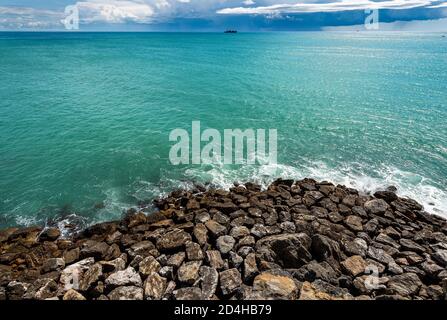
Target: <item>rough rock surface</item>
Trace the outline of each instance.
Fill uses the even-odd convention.
[[[10,228],[0,232],[0,300],[30,299],[35,300],[107,300],[176,299],[180,300],[213,299],[427,299],[442,300],[447,298],[447,221],[439,216],[430,215],[414,200],[398,197],[392,189],[377,191],[373,196],[339,185],[306,179],[300,181],[277,180],[265,190],[255,184],[236,185],[228,191],[202,188],[174,191],[165,198],[154,201],[158,211],[149,214],[133,209],[129,210],[121,221],[107,222],[93,226],[64,238],[56,228]]]

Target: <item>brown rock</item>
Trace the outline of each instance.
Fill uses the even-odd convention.
[[[173,229],[175,230],[170,231],[163,235],[163,237],[159,238],[157,241],[157,248],[161,251],[178,250],[184,248],[186,242],[191,240],[191,236],[189,234],[182,230],[178,229]]]
[[[367,264],[363,259],[361,256],[352,256],[340,263],[345,271],[350,275],[355,277],[360,274],[365,272],[365,267],[366,269]]]
[[[213,237],[216,238],[220,236],[225,235],[226,231],[226,228],[222,225],[213,220],[210,220],[206,222],[205,225],[210,232]]]
[[[162,277],[159,274],[155,273],[151,273],[147,278],[144,283],[144,295],[147,299],[156,300],[160,300],[163,296],[165,292],[167,285],[167,279]]]
[[[298,288],[295,282],[291,277],[283,275],[275,275],[269,272],[264,272],[255,277],[253,284],[253,289],[260,292],[263,292],[263,295],[270,297],[274,299],[285,299],[292,300],[297,298],[298,292]]]
[[[219,273],[220,281],[220,287],[223,295],[229,295],[235,293],[239,288],[242,284],[241,276],[238,270],[234,268],[233,269],[229,269],[221,272]]]
[[[70,289],[64,294],[63,299],[64,300],[86,300],[86,298],[81,294],[75,290],[71,289]]]

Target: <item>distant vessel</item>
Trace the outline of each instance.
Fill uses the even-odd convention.
[[[224,33],[237,33],[237,30],[233,30],[229,29],[231,30],[225,30]]]

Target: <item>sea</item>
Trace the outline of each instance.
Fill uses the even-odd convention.
[[[146,203],[150,212],[150,201],[179,188],[192,188],[197,184],[207,187],[229,188],[236,182],[254,181],[266,186],[278,177],[299,179],[308,177],[346,185],[368,193],[394,185],[399,195],[412,198],[423,204],[426,211],[447,217],[447,38],[437,33],[366,32],[277,32],[228,34],[220,33],[38,33],[0,32],[0,227],[63,223],[73,220],[86,225],[120,218],[125,210]],[[173,165],[169,157],[173,142],[168,138],[172,130],[183,129],[191,132],[192,121],[200,121],[202,129],[211,128],[223,133],[225,129],[277,129],[277,162],[248,164],[189,164]]]

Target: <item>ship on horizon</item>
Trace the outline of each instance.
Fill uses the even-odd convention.
[[[237,33],[237,30],[229,29],[227,30],[225,30],[224,33]]]

